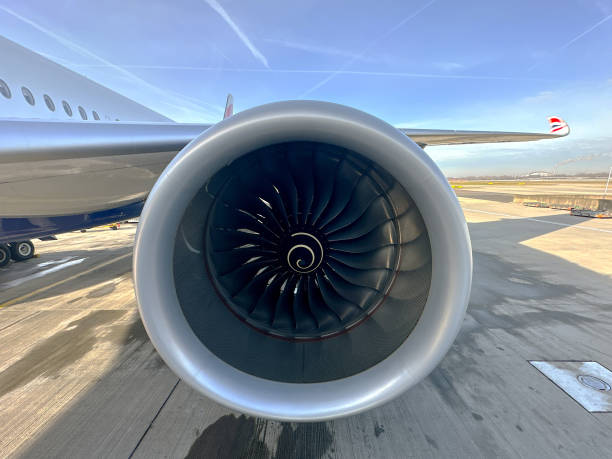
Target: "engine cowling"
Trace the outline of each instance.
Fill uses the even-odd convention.
[[[427,376],[448,351],[461,325],[469,297],[472,271],[471,250],[467,227],[456,198],[442,173],[420,147],[387,123],[362,112],[336,104],[308,101],[290,101],[270,104],[244,111],[217,124],[185,147],[163,172],[148,198],[139,222],[134,259],[135,287],[143,323],[160,356],[186,383],[218,402],[242,412],[282,420],[307,421],[328,419],[353,414],[387,402]]]

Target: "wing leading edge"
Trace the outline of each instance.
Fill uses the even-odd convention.
[[[549,133],[534,133],[491,131],[440,130],[434,130],[408,129],[400,128],[399,130],[421,146],[450,145],[486,143],[513,142],[519,142],[558,138],[568,135],[570,131],[569,127],[565,121],[558,117],[549,117],[548,120],[551,128]]]
[[[189,124],[146,122],[116,122],[112,123],[48,121],[12,119],[0,120],[0,163],[116,156],[147,153],[178,152],[188,143],[212,125],[204,124]]]

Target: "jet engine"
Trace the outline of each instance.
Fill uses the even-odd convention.
[[[225,119],[188,144],[167,167],[149,195],[140,219],[134,258],[135,287],[143,323],[157,351],[172,370],[196,390],[222,404],[248,414],[281,420],[302,421],[322,420],[354,414],[389,401],[427,376],[443,357],[458,334],[469,298],[472,268],[471,249],[466,223],[456,198],[440,170],[417,144],[383,121],[355,109],[324,102],[290,101],[259,106]]]

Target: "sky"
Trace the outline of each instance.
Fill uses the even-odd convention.
[[[3,35],[179,122],[215,122],[222,117],[226,93],[234,94],[236,111],[279,100],[316,99],[348,105],[370,113],[398,127],[521,131],[538,132],[548,130],[546,117],[558,114],[570,124],[573,133],[565,139],[516,144],[434,147],[425,149],[448,176],[521,174],[541,169],[560,173],[605,172],[612,162],[612,0],[561,0],[554,2],[475,0],[333,1],[227,0],[123,1],[31,0],[27,2],[0,0],[0,29]]]

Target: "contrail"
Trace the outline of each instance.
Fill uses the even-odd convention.
[[[281,46],[287,48],[294,49],[311,53],[333,56],[340,56],[346,58],[350,58],[363,59],[363,56],[359,56],[358,54],[332,47],[324,46],[318,46],[309,44],[293,42],[285,40],[269,39],[264,39],[265,42]]]
[[[209,6],[219,14],[222,18],[231,28],[250,51],[254,57],[260,61],[265,67],[269,67],[268,62],[265,56],[257,49],[246,35],[242,31],[231,18],[223,7],[219,4],[217,0],[204,0]]]
[[[178,109],[184,112],[187,104],[193,110],[206,113],[207,117],[213,115],[211,111],[197,104],[190,102],[184,97],[180,95],[171,95],[169,91],[160,89],[121,67],[97,55],[85,48],[61,36],[50,30],[4,6],[0,6],[1,10],[34,28],[44,34],[65,46],[69,49],[82,55],[88,57],[101,63],[100,67],[108,67],[118,72],[123,75],[129,80],[149,89],[159,96],[161,96],[160,101],[173,108]],[[220,116],[215,111],[214,116]],[[220,107],[217,108],[222,111]]]
[[[585,161],[591,161],[596,159],[603,158],[612,157],[612,153],[599,153],[593,154],[585,155],[577,157],[565,159],[557,163],[553,166],[555,168],[559,166],[576,162]]]
[[[577,41],[600,26],[609,20],[612,19],[612,14],[610,14],[586,30],[581,33],[559,48],[561,50],[565,49],[570,46]]]
[[[318,83],[301,94],[297,97],[300,99],[318,89],[340,74],[356,61],[361,58],[372,48],[381,41],[389,36],[408,22],[420,14],[438,0],[432,0],[405,18],[393,27],[370,43],[364,50],[345,63],[341,68],[322,80]]]
[[[577,41],[597,28],[612,18],[612,13],[599,21],[595,24],[585,30],[555,50],[557,52],[561,51],[566,49]],[[529,72],[538,66],[542,62],[537,62],[527,69],[527,72]]]
[[[365,76],[396,77],[415,78],[474,80],[495,80],[540,81],[567,81],[563,79],[528,77],[477,75],[434,74],[428,73],[400,72],[368,71],[327,69],[309,69],[249,68],[197,66],[161,65],[143,65],[121,64],[121,68],[133,69],[170,70],[203,71],[217,71],[239,73],[271,73],[304,74],[331,74]],[[75,67],[104,67],[103,65],[87,64],[74,64]]]

